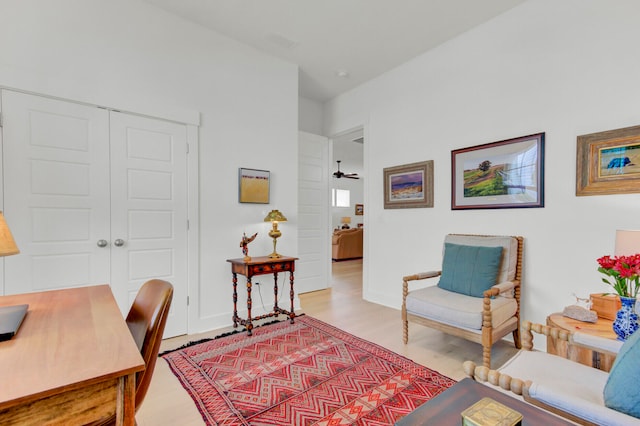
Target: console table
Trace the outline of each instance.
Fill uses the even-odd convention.
[[[253,257],[249,260],[245,260],[241,258],[226,260],[231,263],[233,281],[233,301],[234,307],[232,321],[235,329],[239,324],[244,326],[247,330],[248,335],[252,335],[253,321],[282,314],[286,315],[290,318],[290,322],[293,323],[295,318],[294,307],[294,278],[295,262],[298,258],[284,256],[277,258],[273,258],[265,256]],[[251,316],[252,304],[252,277],[260,275],[270,274],[273,273],[274,279],[274,306],[272,311],[266,314],[254,317]],[[289,291],[291,307],[289,311],[283,309],[278,306],[278,272],[289,272],[290,292]],[[237,311],[237,275],[240,274],[246,276],[247,300],[247,318],[243,319],[238,316]]]
[[[568,342],[547,338],[547,353],[554,354],[596,368],[609,372],[615,359],[615,356],[602,354],[588,349],[569,345]],[[563,316],[562,313],[555,313],[548,316],[546,321],[548,326],[559,328],[568,331],[577,331],[589,334],[616,340],[617,337],[612,328],[613,321],[599,317],[596,323],[590,323],[577,320]]]

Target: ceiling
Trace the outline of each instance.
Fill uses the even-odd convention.
[[[143,0],[148,3],[249,45],[261,51],[299,65],[299,92],[302,96],[322,103],[369,80],[524,2],[526,0]]]

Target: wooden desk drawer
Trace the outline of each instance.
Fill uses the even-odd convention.
[[[250,275],[256,275],[269,273],[274,272],[291,271],[292,262],[280,262],[278,263],[265,264],[257,265],[251,265],[249,270]]]

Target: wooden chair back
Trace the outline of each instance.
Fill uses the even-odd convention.
[[[136,390],[135,407],[137,412],[147,392],[154,370],[173,295],[173,286],[168,282],[162,280],[154,279],[143,284],[138,293],[127,316],[126,321],[132,335],[140,351],[146,366],[145,370],[136,374]]]

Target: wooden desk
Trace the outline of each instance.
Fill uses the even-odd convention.
[[[487,386],[476,382],[469,378],[465,378],[442,393],[423,404],[397,422],[395,426],[420,426],[424,425],[443,426],[458,426],[462,424],[462,417],[460,413],[483,398],[488,397],[518,412],[523,415],[522,426],[533,425],[543,425],[548,426],[573,424],[547,412]]]
[[[29,303],[29,310],[17,334],[11,340],[0,342],[0,424],[59,424],[70,425],[85,424],[116,413],[117,425],[135,425],[135,373],[144,369],[144,362],[108,285],[95,286],[0,297],[0,306]]]
[[[580,347],[569,345],[568,342],[556,340],[547,337],[547,352],[553,354],[561,356],[574,361],[606,371],[610,371],[612,365],[615,360],[615,356],[607,355],[603,354]],[[548,326],[551,326],[574,332],[576,331],[611,339],[616,341],[617,337],[612,328],[613,321],[607,319],[599,318],[596,323],[591,323],[580,321],[563,316],[562,313],[555,313],[548,316],[546,321]]]
[[[289,316],[291,323],[293,323],[295,315],[294,310],[294,279],[295,261],[298,258],[283,256],[279,258],[272,258],[265,256],[260,257],[254,257],[247,261],[242,258],[234,259],[228,259],[232,266],[233,300],[234,308],[232,320],[234,328],[239,324],[245,326],[249,335],[252,335],[253,321],[282,314]],[[251,313],[252,305],[252,276],[274,273],[274,307],[272,311],[264,315],[252,317]],[[278,306],[278,290],[277,277],[279,272],[284,272],[289,271],[291,309],[288,311],[283,309]],[[247,319],[241,319],[237,313],[237,274],[245,275],[247,281],[246,285],[247,291]]]

